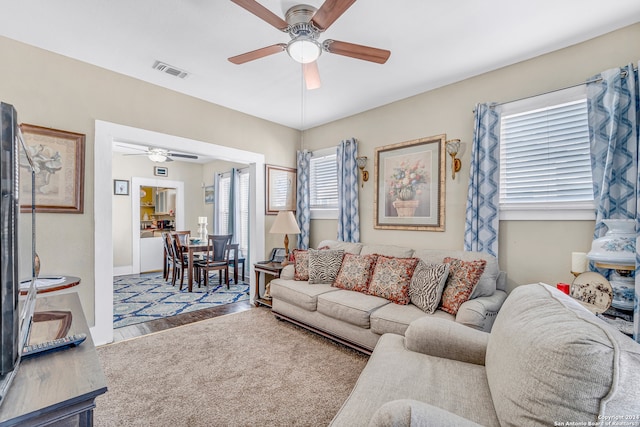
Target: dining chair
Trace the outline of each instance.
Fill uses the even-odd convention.
[[[184,249],[184,245],[181,241],[181,236],[186,236],[186,241],[188,241],[188,234],[179,234],[175,232],[171,234],[172,245],[174,250],[174,265],[172,281],[172,286],[175,286],[175,284],[178,273],[180,277],[180,289],[181,291],[183,286],[184,280],[185,272],[188,268],[188,255]]]
[[[208,246],[205,256],[200,260],[196,261],[195,267],[198,271],[197,273],[198,283],[200,284],[201,275],[204,275],[204,281],[205,287],[208,286],[208,277],[210,271],[219,271],[219,284],[222,285],[222,275],[224,274],[227,288],[229,288],[229,273],[228,275],[230,253],[233,249],[233,245],[230,245],[232,235],[208,235]],[[237,243],[236,246],[235,244],[237,256]]]
[[[163,246],[163,278],[166,282],[169,278],[169,275],[173,267],[174,261],[174,251],[172,246],[171,237],[169,232],[162,232]]]

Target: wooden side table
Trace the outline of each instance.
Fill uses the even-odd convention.
[[[270,262],[266,263],[254,263],[254,269],[256,277],[256,282],[254,298],[254,304],[256,307],[260,305],[271,307],[271,301],[260,297],[259,285],[260,283],[260,274],[268,274],[274,276],[274,278],[280,277],[281,272],[284,267],[281,263]],[[265,277],[265,288],[266,286],[266,275]]]

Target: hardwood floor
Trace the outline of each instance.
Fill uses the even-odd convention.
[[[248,300],[238,302],[219,306],[187,313],[183,313],[178,315],[150,321],[144,323],[136,324],[120,328],[114,330],[114,342],[121,341],[187,324],[220,316],[256,308],[252,306]]]

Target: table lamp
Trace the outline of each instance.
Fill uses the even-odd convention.
[[[289,243],[288,234],[300,234],[300,229],[297,223],[292,211],[279,211],[277,215],[276,219],[271,228],[269,233],[278,234],[285,234],[284,240],[285,254],[285,261],[281,264],[285,265],[288,263],[289,253]]]

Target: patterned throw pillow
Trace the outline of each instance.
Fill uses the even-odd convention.
[[[377,259],[377,255],[356,255],[349,253],[345,253],[342,264],[333,286],[343,289],[367,293],[369,282],[373,272]]]
[[[305,281],[309,279],[309,255],[307,250],[302,250],[296,249],[292,251],[294,259],[294,280]]]
[[[414,272],[409,289],[409,296],[412,303],[424,311],[429,314],[433,314],[439,305],[444,287],[448,276],[450,264],[428,264],[420,260]]]
[[[454,258],[446,257],[442,262],[450,264],[449,275],[442,296],[442,310],[454,315],[456,315],[461,305],[468,300],[474,287],[475,287],[485,269],[486,264],[486,260],[464,261]]]
[[[384,298],[401,305],[405,305],[410,302],[409,293],[409,285],[415,269],[419,261],[419,258],[398,258],[379,255],[375,267],[372,279],[367,293]]]
[[[309,249],[309,284],[333,284],[336,277],[341,266],[344,254],[344,250],[319,250]]]

